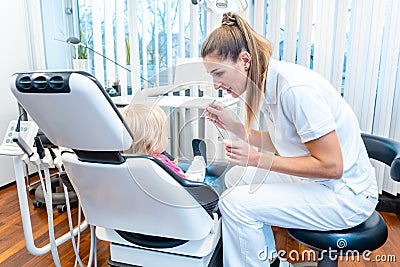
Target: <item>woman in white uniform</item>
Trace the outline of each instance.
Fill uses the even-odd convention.
[[[224,89],[235,98],[244,96],[246,115],[244,124],[234,118],[229,111],[218,105],[207,106],[207,118],[218,126],[232,133],[241,140],[223,140],[229,162],[237,165],[226,174],[226,184],[228,188],[221,197],[219,204],[222,215],[222,225],[224,266],[234,267],[263,266],[291,266],[288,262],[278,258],[271,226],[320,230],[344,229],[358,225],[367,219],[373,212],[377,203],[378,195],[375,173],[369,159],[361,137],[358,122],[351,108],[327,80],[318,74],[303,66],[275,60],[271,58],[272,48],[268,41],[253,31],[246,21],[238,15],[229,13],[223,16],[222,25],[207,37],[202,46],[202,55],[206,69],[212,76],[216,89]],[[260,111],[264,114],[263,118],[268,126],[268,132],[253,129]]]

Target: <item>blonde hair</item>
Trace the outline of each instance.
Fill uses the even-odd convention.
[[[165,112],[159,107],[154,105],[138,104],[131,104],[122,108],[121,113],[126,123],[131,130],[133,137],[133,141],[131,147],[124,153],[137,154],[154,154],[158,148],[162,145],[162,136],[163,136],[167,118]]]
[[[251,62],[248,74],[248,79],[246,91],[246,101],[245,105],[246,115],[246,129],[248,133],[250,132],[251,124],[256,117],[261,101],[265,92],[265,83],[269,61],[273,51],[273,48],[269,41],[254,31],[246,21],[240,15],[229,13],[224,13],[221,25],[210,34],[203,43],[201,53],[203,58],[209,55],[215,56],[221,60],[231,59],[234,63],[238,59],[240,52],[247,51],[251,56]]]

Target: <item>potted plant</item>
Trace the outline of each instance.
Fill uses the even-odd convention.
[[[130,61],[130,45],[128,37],[125,38],[126,54],[126,64],[127,66],[131,64]]]
[[[79,70],[83,70],[89,72],[90,72],[91,62],[89,58],[87,46],[90,41],[92,37],[92,34],[89,34],[85,42],[83,39],[83,34],[81,29],[79,29],[79,38],[82,44],[76,46],[75,49],[75,53],[73,59],[73,69]]]
[[[130,70],[131,70],[130,55],[130,45],[129,38],[127,37],[125,37],[126,56],[126,68]],[[131,72],[127,72],[127,84],[128,92],[129,92],[132,85],[131,82]]]

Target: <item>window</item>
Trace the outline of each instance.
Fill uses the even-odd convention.
[[[78,19],[76,26],[80,41],[89,47],[89,50],[82,46],[77,49],[76,55],[86,52],[89,62],[89,71],[94,74],[99,81],[103,81],[106,86],[119,81],[122,85],[126,85],[128,94],[132,92],[132,78],[140,78],[140,88],[155,85],[164,85],[170,83],[173,76],[170,71],[175,64],[178,57],[198,57],[201,43],[206,34],[205,28],[206,12],[196,6],[192,6],[190,1],[166,0],[161,1],[147,0],[132,1],[128,0],[105,1],[83,0],[77,0],[78,6]],[[104,59],[99,54],[103,55],[111,60]]]

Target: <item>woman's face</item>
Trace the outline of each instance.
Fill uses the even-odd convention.
[[[208,55],[203,58],[204,64],[207,71],[213,78],[214,87],[216,90],[221,89],[225,90],[235,98],[236,98],[244,93],[246,89],[247,79],[247,72],[244,63],[240,58],[235,62],[229,59],[221,60],[217,57],[212,55]]]

